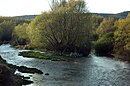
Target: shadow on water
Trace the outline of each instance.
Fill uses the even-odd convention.
[[[91,53],[90,58],[84,58],[86,57],[78,58],[72,58],[74,59],[70,62],[61,62],[45,60],[30,58],[25,58],[21,56],[18,56],[18,53],[25,50],[20,50],[13,48],[8,44],[4,45],[1,45],[0,48],[0,55],[9,63],[20,66],[24,66],[36,68],[44,72],[45,73],[41,75],[37,74],[32,74],[20,73],[23,74],[25,76],[29,76],[34,82],[34,83],[30,85],[25,85],[28,86],[129,86],[130,84],[130,65],[124,62],[119,61],[115,61],[110,58],[102,57],[98,57],[92,54]],[[18,72],[17,70],[16,72]]]

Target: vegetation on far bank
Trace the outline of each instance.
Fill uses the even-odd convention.
[[[45,12],[40,15],[39,15],[32,20],[15,18],[17,19],[6,17],[0,17],[0,42],[2,43],[10,41],[13,45],[21,45],[26,47],[24,48],[35,49],[44,49],[48,51],[58,52],[62,54],[67,53],[76,53],[87,57],[91,51],[91,49],[95,50],[95,54],[102,56],[107,55],[111,55],[115,56],[116,59],[130,60],[130,13],[126,18],[122,19],[114,18],[115,17],[107,18],[94,14],[94,15],[90,13],[88,11],[84,0],[52,0],[54,1],[50,4],[51,10],[47,12]],[[36,58],[40,58],[51,59],[48,57],[39,55],[38,53],[33,54],[31,53],[32,56]],[[95,41],[94,42],[93,47],[91,41]]]
[[[110,33],[109,33],[102,37],[98,40],[97,41],[94,45],[94,47],[96,55],[101,56],[111,56],[112,52],[113,54],[114,42],[114,33],[112,32]]]
[[[128,61],[130,61],[130,14],[128,14],[128,16],[124,19],[120,19],[116,20],[112,18],[104,19],[100,24],[97,30],[96,31],[99,36],[99,38],[95,44],[95,50],[97,54],[99,54],[98,52],[102,53],[103,54],[107,53],[106,54],[110,53],[109,54],[114,56],[116,59],[120,59]]]

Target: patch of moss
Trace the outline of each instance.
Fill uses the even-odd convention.
[[[52,57],[54,56],[49,56],[39,52],[27,51],[23,52],[20,52],[19,55],[25,57],[35,58],[48,60],[55,61],[64,61],[66,60],[62,58]]]

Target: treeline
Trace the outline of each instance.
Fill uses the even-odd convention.
[[[13,38],[12,37],[13,32],[15,28],[15,26],[25,23],[29,23],[31,21],[29,20],[17,18],[7,17],[0,17],[0,43],[6,43],[11,42]]]
[[[23,19],[25,20],[9,18],[10,19],[6,18],[2,21],[0,19],[0,40],[1,42],[5,41],[9,41],[11,40],[13,44],[18,45],[26,45],[27,48],[38,49],[42,49],[57,52],[63,54],[77,53],[78,56],[86,56],[90,53],[92,48],[94,48],[93,49],[97,55],[101,56],[112,55],[116,57],[116,58],[120,58],[125,60],[129,60],[130,54],[130,14],[128,15],[126,19],[117,19],[119,20],[112,18],[105,18],[101,16],[93,15],[87,10],[86,5],[84,0],[77,0],[79,1],[71,0],[67,0],[69,1],[63,0],[52,0],[52,2],[50,6],[51,7],[51,11],[45,12],[38,16],[34,19],[33,20],[29,20]]]
[[[98,33],[99,38],[95,44],[95,46],[94,46],[96,54],[99,55],[103,56],[106,55],[113,55],[116,59],[120,58],[119,59],[130,61],[130,12],[127,17],[124,19],[120,19],[116,20],[113,18],[108,18],[106,19],[105,17],[98,27],[96,31],[97,35]]]

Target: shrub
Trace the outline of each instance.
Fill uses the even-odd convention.
[[[114,34],[115,33],[111,32],[107,34],[101,38],[96,42],[94,46],[95,52],[97,55],[102,56],[110,55],[113,51],[114,45]]]

